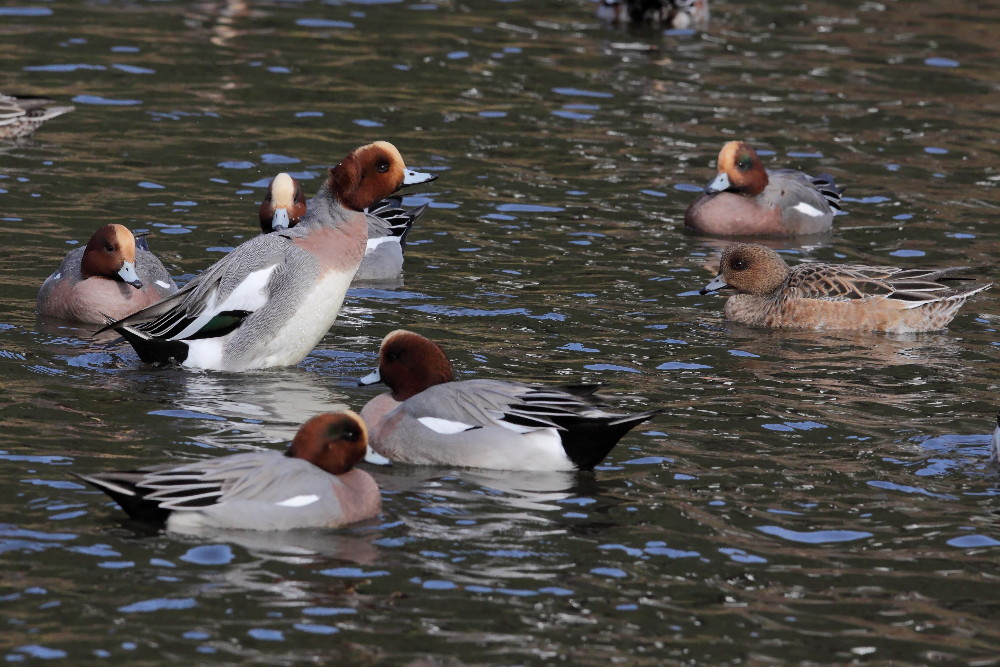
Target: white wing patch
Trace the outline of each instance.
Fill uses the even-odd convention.
[[[450,435],[463,432],[474,428],[474,426],[460,422],[453,421],[434,417],[422,417],[417,419],[421,424],[437,433]]]
[[[208,297],[209,301],[201,315],[179,333],[174,336],[169,340],[183,340],[197,332],[219,313],[228,311],[241,310],[253,312],[265,305],[268,299],[267,286],[269,278],[278,265],[273,265],[247,274],[239,284],[220,304],[217,300],[219,294],[214,290]]]
[[[804,202],[798,202],[793,208],[793,209],[811,217],[820,217],[824,215],[824,213],[818,209]]]
[[[158,280],[154,282],[156,283],[155,284],[161,287],[166,289],[170,287],[170,285],[164,281]]]
[[[320,500],[319,496],[313,494],[308,495],[298,495],[276,503],[278,506],[289,507],[301,507],[312,504]]]

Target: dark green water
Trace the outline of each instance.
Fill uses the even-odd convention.
[[[909,336],[780,332],[726,325],[720,297],[696,294],[713,275],[721,242],[683,233],[682,212],[710,176],[721,143],[743,137],[763,150],[765,164],[833,173],[848,192],[831,237],[780,246],[804,258],[902,266],[962,264],[979,280],[1000,281],[997,6],[986,2],[713,3],[713,22],[705,34],[626,33],[598,23],[591,2],[89,2],[53,1],[0,7],[3,92],[72,100],[78,110],[45,125],[30,142],[0,144],[0,535],[5,660],[42,660],[290,664],[311,661],[400,664],[431,657],[444,664],[842,662],[991,664],[1000,652],[999,479],[987,456],[1000,368],[998,288],[977,296],[945,332]],[[468,376],[604,383],[623,407],[664,406],[665,414],[629,435],[595,474],[538,476],[407,467],[373,471],[384,492],[379,519],[346,530],[289,535],[180,536],[145,530],[67,474],[256,447],[281,448],[309,415],[341,405],[360,408],[378,389],[357,387],[385,333],[403,326],[439,340]],[[34,316],[36,289],[70,247],[107,221],[150,230],[150,244],[177,277],[188,280],[256,229],[256,206],[271,175],[290,170],[313,192],[323,171],[352,148],[377,138],[395,142],[411,167],[438,171],[440,179],[407,199],[431,206],[411,235],[403,289],[352,291],[333,330],[299,367],[242,375],[148,368],[125,345]]]

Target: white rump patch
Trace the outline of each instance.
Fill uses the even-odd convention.
[[[422,417],[417,420],[423,425],[439,434],[454,434],[463,432],[474,428],[472,425],[444,419],[432,417]]]
[[[171,286],[167,283],[163,281],[158,280],[154,282],[156,283],[155,284],[165,289],[170,287]]]
[[[811,217],[820,217],[824,215],[823,212],[804,202],[799,202],[792,208],[795,210]]]
[[[279,506],[288,507],[302,507],[316,502],[320,500],[319,496],[312,494],[308,495],[301,495],[289,498],[285,500],[275,503]]]

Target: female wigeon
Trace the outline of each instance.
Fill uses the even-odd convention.
[[[74,110],[75,106],[67,105],[55,105],[53,100],[40,97],[17,97],[0,94],[0,140],[6,140],[22,138],[30,135],[43,123],[51,119]]]
[[[755,235],[788,236],[821,233],[830,230],[843,190],[837,187],[832,176],[824,175],[814,178],[802,172],[790,169],[766,170],[753,148],[744,142],[731,141],[724,145],[718,156],[718,174],[706,187],[704,194],[690,205],[685,213],[685,225],[701,233],[724,236]]]
[[[898,333],[928,331],[944,328],[970,296],[988,288],[990,284],[955,290],[935,280],[962,267],[925,270],[826,264],[817,262],[804,263],[790,269],[780,255],[772,249],[756,244],[736,244],[726,249],[722,256],[719,275],[700,291],[704,294],[727,287],[735,288],[740,293],[727,299],[724,310],[726,319],[745,324],[781,328],[856,330],[882,331]]]
[[[107,324],[108,318],[121,319],[155,303],[176,292],[178,288],[159,260],[148,250],[137,248],[136,239],[126,227],[118,224],[108,224],[97,230],[84,247],[78,247],[67,254],[56,271],[45,280],[38,293],[36,311],[41,315],[94,324]]]
[[[440,346],[419,334],[399,329],[387,335],[380,346],[378,370],[360,380],[363,385],[383,381],[392,391],[371,399],[361,412],[370,428],[372,449],[394,461],[418,464],[435,464],[506,470],[534,471],[589,470],[597,466],[628,431],[659,412],[655,410],[629,415],[611,414],[602,410],[602,398],[594,394],[597,386],[536,386],[501,380],[454,381],[451,363]]]
[[[354,283],[377,283],[398,281],[402,272],[406,237],[412,226],[423,214],[427,208],[426,204],[411,208],[403,208],[401,198],[391,197],[380,201],[365,209],[368,226],[368,238],[364,258],[354,277]],[[260,225],[263,233],[294,227],[306,213],[308,204],[298,180],[283,171],[272,179],[266,196],[259,209]]]
[[[197,368],[236,371],[297,364],[313,349],[335,320],[350,283],[364,255],[368,228],[363,210],[405,185],[430,181],[436,176],[407,170],[397,149],[388,142],[378,142],[357,148],[332,169],[301,223],[292,229],[258,236],[246,241],[186,285],[180,292],[111,326],[129,340],[143,361],[153,363],[174,363]]]
[[[165,464],[124,471],[114,471],[75,476],[106,493],[132,518],[164,525],[169,530],[183,533],[203,529],[281,530],[303,528],[333,528],[377,516],[380,509],[380,493],[370,474],[352,468],[364,459],[369,451],[365,424],[355,412],[344,411],[318,415],[303,423],[285,454],[272,451],[245,453],[181,464]]]

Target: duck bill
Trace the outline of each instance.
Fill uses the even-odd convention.
[[[377,368],[376,370],[363,377],[358,380],[358,384],[361,386],[365,386],[379,383],[382,381],[379,370]]]
[[[134,263],[132,262],[125,261],[117,273],[121,280],[129,284],[138,289],[142,289],[143,285],[137,274]]]
[[[700,290],[700,294],[705,295],[719,290],[729,286],[721,274],[720,274],[704,287]]]
[[[290,226],[290,218],[287,210],[283,208],[276,208],[274,211],[271,223],[272,231],[277,231],[289,228]]]
[[[404,169],[404,178],[400,187],[405,187],[430,182],[438,178],[439,177],[435,174],[414,171],[409,169]]]
[[[713,180],[706,185],[705,190],[706,194],[712,194],[722,192],[728,190],[731,186],[729,178],[726,173],[723,172],[718,174]]]
[[[365,462],[376,465],[387,466],[393,465],[391,460],[374,451],[370,446],[368,446],[364,460]]]

